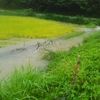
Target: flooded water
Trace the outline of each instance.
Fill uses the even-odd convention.
[[[24,43],[25,42],[21,42],[15,45],[10,45],[3,48],[0,48],[0,76],[1,78],[4,77],[12,71],[14,70],[14,67],[20,68],[21,65],[27,66],[29,63],[34,67],[43,67],[47,66],[48,62],[48,61],[41,59],[44,54],[44,48],[50,50],[56,51],[57,50],[69,50],[70,48],[70,47],[74,46],[78,46],[78,44],[81,44],[84,37],[88,35],[92,31],[97,29],[91,29],[83,28],[79,30],[84,30],[85,33],[76,37],[71,38],[67,39],[62,39],[58,37],[57,38],[53,38],[52,41],[52,42],[48,39],[31,39],[28,41]]]

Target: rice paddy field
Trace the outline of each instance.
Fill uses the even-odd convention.
[[[58,36],[63,34],[73,32],[71,31],[79,30],[77,29],[81,27],[80,26],[75,24],[65,23],[59,22],[48,20],[40,19],[32,17],[28,17],[14,16],[0,15],[0,44],[2,48],[2,45],[11,44],[13,44],[17,42],[15,41],[13,40],[15,39],[11,40],[13,38],[17,38],[14,40],[17,40],[18,43],[19,39],[20,38],[45,38]],[[8,42],[4,42],[5,39]],[[18,41],[17,39],[18,37]]]

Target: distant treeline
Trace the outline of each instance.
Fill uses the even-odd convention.
[[[0,7],[5,8],[31,8],[38,11],[50,12],[65,13],[67,14],[68,12],[68,14],[71,13],[88,14],[93,15],[99,15],[100,13],[100,0],[0,0]]]

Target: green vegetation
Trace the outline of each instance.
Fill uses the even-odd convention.
[[[22,38],[43,38],[52,37],[63,34],[68,33],[69,33],[80,28],[80,26],[75,24],[65,23],[58,22],[54,21],[47,20],[31,17],[24,17],[14,16],[0,15],[0,35],[1,33],[0,38],[0,47],[2,47],[8,44],[13,44],[17,42],[14,38],[19,38],[17,39]],[[14,40],[16,41],[11,41]],[[19,39],[21,40],[23,39]]]
[[[61,38],[66,39],[80,35],[84,33],[84,31],[77,31],[75,32],[70,33],[66,35],[61,36],[63,37]]]
[[[11,10],[7,9],[6,10],[4,9],[0,9],[0,15],[8,15],[13,16],[11,15],[16,16],[34,16],[35,14],[33,13],[35,13],[31,8],[29,9],[9,9]]]
[[[92,33],[92,35],[88,37],[86,37],[83,41],[83,45],[78,47],[73,47],[69,50],[71,51],[57,51],[55,52],[51,51],[46,54],[46,59],[50,60],[49,66],[44,69],[38,70],[40,69],[32,69],[30,65],[26,68],[23,67],[19,70],[15,69],[14,73],[6,80],[1,80],[0,89],[0,100],[62,100],[60,99],[69,100],[99,100],[100,96],[100,31],[99,31]],[[77,58],[80,54],[80,63],[78,67],[78,69],[76,72],[75,70]],[[75,77],[74,82],[73,81],[73,77]]]
[[[0,39],[7,39],[13,37],[18,37],[33,38],[38,38],[51,37],[66,33],[71,32],[79,28],[81,26],[77,25],[68,23],[69,24],[65,23],[62,23],[54,21],[50,21],[36,18],[32,17],[26,17],[10,16],[5,16],[1,15],[0,18],[0,22],[1,22],[0,26],[0,30],[1,36],[0,34]]]
[[[0,7],[5,8],[31,8],[37,11],[48,12],[48,11],[51,12],[61,13],[68,14],[72,14],[76,15],[74,14],[93,16],[98,16],[99,18],[100,11],[99,13],[100,9],[100,5],[99,7],[100,1],[100,0],[55,0],[57,1],[53,0],[16,0],[18,1],[14,0],[0,0]]]
[[[76,24],[85,25],[87,26],[85,27],[92,27],[92,28],[96,26],[96,25],[100,25],[100,18],[94,18],[81,16],[77,15],[78,16],[71,16],[59,14],[53,13],[42,13],[44,12],[40,13],[34,11],[30,8],[31,9],[27,9],[15,10],[5,10],[1,9],[0,11],[0,15],[8,15],[13,16],[11,15],[16,16],[29,16],[38,18],[43,19],[51,20],[63,22]]]
[[[78,16],[70,16],[66,15],[68,16],[64,15],[56,14],[49,14],[51,13],[47,14],[49,13],[45,14],[42,16],[39,17],[42,18],[40,17],[47,19],[51,19],[57,21],[65,22],[70,23],[74,23],[82,25],[87,25],[88,26],[92,25],[93,28],[93,24],[95,28],[96,25],[100,25],[100,18],[94,18],[81,16],[77,15]]]
[[[44,58],[50,61],[49,65],[45,68],[42,69],[38,68],[33,68],[30,64],[26,67],[23,66],[19,69],[15,69],[13,73],[9,76],[4,79],[0,80],[0,100],[99,100],[100,96],[100,31],[95,31],[89,36],[83,39],[83,45],[76,47],[73,46],[69,51],[57,51],[55,52],[47,50],[49,52],[45,54]],[[83,31],[73,32],[81,27],[78,25],[85,25],[86,27],[90,27],[94,28],[96,25],[100,25],[100,17],[99,19],[100,11],[100,0],[44,0],[0,0],[0,8],[7,9],[7,8],[10,10],[0,10],[0,47],[3,47],[9,44],[14,44],[20,41],[25,41],[29,38],[43,38],[52,37],[69,33],[71,33],[62,37],[66,39],[75,36],[85,33]],[[76,58],[80,59],[80,63]],[[42,14],[37,12],[37,11],[42,12]],[[73,22],[75,24],[69,24]]]

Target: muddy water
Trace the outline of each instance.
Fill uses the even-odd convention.
[[[25,43],[22,42],[16,45],[11,45],[4,48],[0,48],[0,68],[1,74],[0,72],[0,77],[2,77],[6,75],[10,72],[13,71],[15,65],[15,67],[20,67],[22,65],[26,66],[30,63],[33,67],[39,66],[43,66],[47,64],[47,62],[43,60],[41,60],[41,50],[36,50],[37,47],[36,46],[37,42],[41,42],[41,43],[45,41],[45,39],[34,39],[32,40],[31,38],[31,40]]]
[[[97,30],[97,28],[95,29],[90,29],[84,28],[79,30],[84,30],[85,32],[85,33],[79,36],[68,39],[55,38],[51,39],[54,41],[52,43],[46,39],[31,39],[25,43],[22,42],[18,44],[14,45],[10,45],[6,47],[2,48],[0,48],[0,78],[7,76],[7,74],[12,73],[10,72],[14,70],[14,67],[20,68],[21,65],[27,66],[29,63],[34,67],[45,67],[48,63],[48,61],[41,59],[45,51],[44,52],[44,48],[47,49],[55,51],[58,50],[69,50],[69,48],[73,46],[77,46],[80,42],[80,44],[82,43],[82,39],[89,34],[91,34],[88,32],[95,30]],[[40,44],[40,46],[36,45],[39,44]]]

